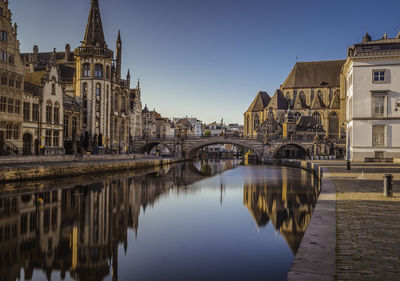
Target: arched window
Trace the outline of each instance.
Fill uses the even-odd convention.
[[[318,112],[314,112],[312,115],[312,116],[318,125],[321,125],[322,123],[322,118],[320,113]]]
[[[125,122],[123,119],[121,122],[120,129],[120,133],[119,140],[120,142],[124,142],[125,140]]]
[[[114,111],[117,112],[119,111],[119,100],[118,102],[119,98],[119,95],[117,94],[115,94],[114,101]]]
[[[48,101],[46,105],[46,121],[47,123],[51,123],[52,121],[52,105],[51,101]]]
[[[90,77],[91,75],[90,69],[90,65],[89,63],[85,63],[82,65],[83,71],[83,77]]]
[[[126,113],[126,100],[125,96],[122,96],[121,99],[121,111],[122,113]]]
[[[54,110],[54,124],[59,124],[60,118],[59,104],[57,103],[55,103]]]
[[[258,115],[255,115],[254,119],[254,123],[253,130],[256,130],[260,123],[260,121]]]
[[[103,65],[101,64],[95,64],[95,74],[94,72],[95,77],[99,78],[103,78]]]
[[[329,115],[329,136],[332,137],[338,137],[339,133],[339,118],[337,113],[335,112],[331,112]]]
[[[110,79],[110,67],[108,66],[106,66],[106,79]]]
[[[300,119],[302,115],[301,113],[297,112],[295,112],[294,115],[294,122],[297,123]]]

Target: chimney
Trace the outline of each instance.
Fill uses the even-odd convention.
[[[70,44],[66,44],[65,47],[65,62],[68,62],[70,57]]]

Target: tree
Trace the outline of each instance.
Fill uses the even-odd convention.
[[[206,132],[205,130],[204,137],[211,137],[211,132],[212,131],[208,130]]]

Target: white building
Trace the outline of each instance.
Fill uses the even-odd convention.
[[[342,70],[342,76],[346,89],[347,140],[348,158],[353,161],[365,161],[367,157],[379,160],[386,158],[400,158],[400,152],[400,39],[400,34],[395,38],[387,38],[386,34],[382,39],[373,41],[367,33],[362,42],[353,46],[348,49],[348,58]]]

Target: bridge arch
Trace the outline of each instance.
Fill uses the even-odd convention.
[[[262,151],[261,151],[252,145],[247,143],[245,142],[247,141],[234,140],[226,138],[223,139],[216,139],[204,140],[200,142],[198,142],[189,147],[186,151],[186,155],[190,158],[192,158],[198,150],[211,145],[222,144],[230,144],[238,146],[252,151],[256,156],[257,160],[260,160],[262,156]]]
[[[149,152],[149,154],[152,150],[154,148],[159,145],[161,145],[167,148],[172,154],[173,150],[171,147],[160,140],[160,141],[151,140],[140,147],[139,152],[142,153]]]
[[[308,154],[309,152],[307,148],[300,144],[296,143],[286,143],[281,145],[276,149],[274,154],[274,158],[294,158],[298,159],[301,158],[305,158]]]

